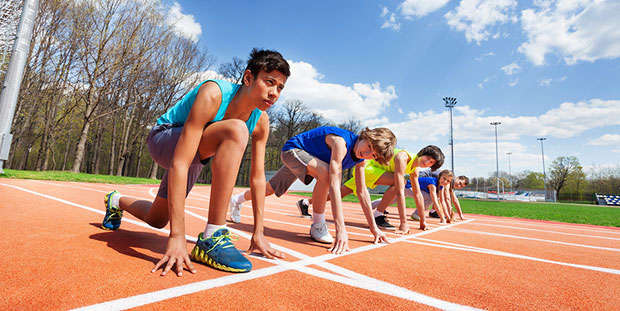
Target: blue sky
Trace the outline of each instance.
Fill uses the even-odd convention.
[[[279,50],[291,64],[292,72],[279,103],[296,98],[325,117],[339,122],[354,117],[369,127],[385,126],[396,132],[399,147],[416,152],[429,143],[439,146],[447,156],[445,167],[450,167],[449,115],[441,98],[456,97],[458,102],[453,112],[455,167],[456,174],[487,177],[495,171],[495,147],[494,128],[489,123],[498,120],[499,166],[502,171],[509,171],[508,151],[512,173],[528,170],[542,171],[541,147],[537,137],[546,137],[544,148],[546,169],[557,156],[577,156],[587,172],[592,165],[618,167],[620,156],[620,18],[620,1],[565,0],[555,1],[472,0],[452,1],[441,0],[375,1],[185,1],[168,2],[168,16],[180,34],[198,42],[217,58],[217,63],[212,70],[235,57],[246,59],[251,48],[258,47]]]

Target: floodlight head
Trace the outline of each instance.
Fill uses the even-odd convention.
[[[446,107],[450,108],[454,107],[457,103],[457,102],[456,98],[452,97],[445,97],[443,98]]]
[[[490,125],[492,125],[496,126],[501,124],[501,122],[496,122],[498,121],[494,122],[491,122]]]
[[[547,140],[546,139],[545,137],[540,137],[542,138],[537,138],[538,141],[539,139],[542,143],[543,140]]]

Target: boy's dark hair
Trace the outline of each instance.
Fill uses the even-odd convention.
[[[376,128],[372,129],[364,128],[359,135],[359,139],[364,139],[368,141],[377,155],[376,161],[384,165],[387,165],[394,154],[394,149],[397,140],[395,136],[392,131],[387,128]]]
[[[459,176],[456,178],[461,179],[464,181],[465,186],[469,185],[469,178],[464,175]]]
[[[257,77],[261,70],[266,72],[270,72],[276,70],[288,77],[290,76],[290,68],[288,63],[279,52],[271,50],[264,50],[253,48],[250,54],[247,65],[246,70],[250,70],[250,71],[254,77]]]
[[[427,156],[435,160],[435,164],[430,167],[431,171],[434,171],[438,169],[443,165],[445,158],[444,154],[443,153],[440,148],[434,145],[428,145],[420,150],[417,155],[419,157],[423,156]]]

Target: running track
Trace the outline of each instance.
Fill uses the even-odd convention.
[[[152,199],[158,187],[141,185],[117,185],[5,179],[0,179],[0,219],[2,223],[1,256],[3,263],[0,293],[0,310],[43,310],[75,309],[102,310],[135,308],[141,310],[197,309],[216,310],[467,310],[620,310],[620,230],[613,228],[533,221],[474,215],[467,215],[467,220],[439,227],[435,218],[430,220],[431,230],[403,236],[387,233],[392,243],[374,245],[359,205],[344,202],[346,223],[352,251],[338,256],[329,253],[326,246],[312,241],[307,234],[311,220],[300,218],[294,204],[298,196],[267,197],[265,212],[265,234],[273,246],[286,253],[286,260],[269,260],[257,255],[249,255],[254,267],[251,273],[230,275],[196,263],[197,274],[185,272],[182,278],[171,273],[164,277],[149,272],[165,251],[167,231],[151,228],[126,213],[121,228],[113,233],[99,228],[103,215],[103,195],[114,188],[129,196]],[[197,186],[187,199],[186,228],[189,251],[206,221],[210,187]],[[252,228],[251,205],[245,204],[241,224],[227,224],[240,238],[234,243],[242,250],[247,249]],[[390,209],[392,224],[398,224],[395,207]],[[412,228],[417,230],[417,222],[409,222]]]

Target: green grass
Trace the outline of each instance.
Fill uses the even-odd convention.
[[[588,224],[606,226],[620,227],[620,208],[595,205],[558,203],[501,202],[466,199],[460,199],[461,205],[465,213],[531,219],[555,221],[570,223]],[[5,174],[0,174],[0,178],[29,179],[86,182],[118,184],[158,184],[159,180],[145,178],[123,177],[104,175],[98,175],[82,173],[73,173],[62,171],[48,171],[44,172],[30,171],[24,171],[5,169]],[[358,202],[356,196],[350,195],[342,200],[346,202]],[[411,208],[415,206],[413,199],[407,198],[406,205]],[[290,193],[309,197],[312,193],[302,192]],[[372,200],[382,197],[380,195],[371,195]]]
[[[467,199],[459,199],[464,213],[519,218],[555,221],[569,223],[588,224],[604,226],[620,227],[620,208],[585,204],[517,202],[503,202],[479,200]],[[349,202],[358,202],[357,198],[353,195],[349,195],[342,200]],[[412,198],[407,198],[406,203],[409,208],[413,208],[415,204]],[[311,196],[310,193],[295,192],[295,194],[306,196]],[[378,195],[372,195],[373,199],[382,197]]]
[[[25,171],[5,169],[4,174],[0,174],[0,178],[28,179],[41,180],[71,181],[76,182],[110,183],[111,184],[158,184],[159,180],[145,178],[125,177],[106,175],[98,175],[82,173],[74,173],[63,171],[47,171],[43,172],[35,171]]]

